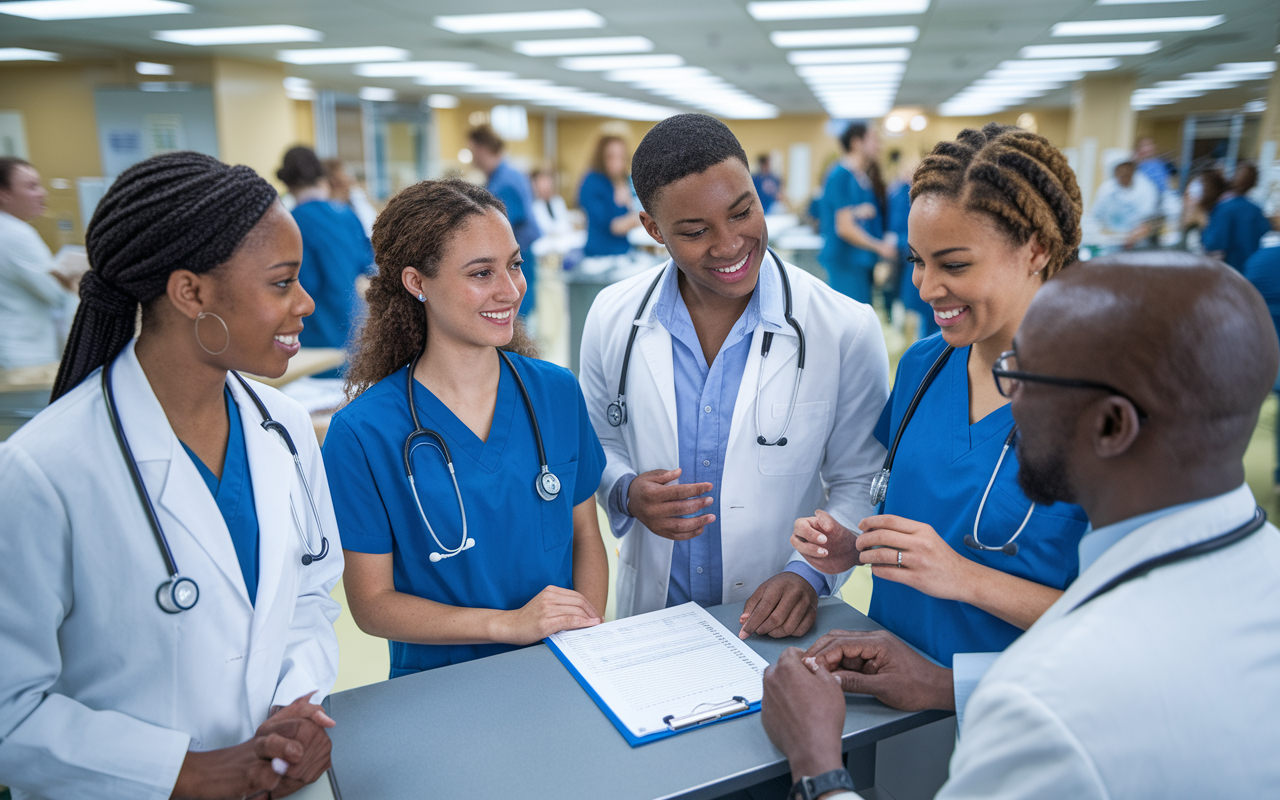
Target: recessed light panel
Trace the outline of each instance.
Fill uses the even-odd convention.
[[[515,51],[524,55],[538,57],[592,55],[652,52],[656,47],[651,40],[640,36],[628,36],[624,37],[601,37],[566,39],[530,40],[512,42],[512,47]]]
[[[322,41],[324,37],[320,31],[289,25],[265,25],[257,26],[214,28],[204,28],[153,32],[152,37],[158,40],[194,46],[204,46],[315,41]]]
[[[61,20],[192,13],[193,7],[188,4],[167,0],[73,0],[19,0],[0,3],[0,13],[42,20]]]
[[[477,66],[473,63],[445,61],[415,61],[413,62],[393,62],[360,64],[353,68],[354,74],[363,77],[415,77],[443,71],[456,71],[473,69]]]
[[[409,51],[400,48],[377,46],[370,47],[324,48],[292,50],[282,50],[277,52],[277,59],[287,63],[303,65],[390,61],[405,61],[412,56]]]
[[[1019,53],[1019,57],[1025,59],[1100,57],[1116,57],[1151,54],[1161,47],[1161,41],[1139,41],[1135,42],[1094,43],[1050,45],[1038,45],[1023,47]]]
[[[770,0],[762,2],[748,2],[747,11],[754,19],[763,21],[809,19],[824,19],[873,16],[922,14],[928,9],[929,0]]]
[[[910,48],[863,48],[857,49],[795,51],[787,53],[787,61],[794,65],[889,62],[909,60],[911,53]]]
[[[1210,16],[1178,17],[1138,19],[1078,21],[1056,23],[1052,29],[1052,36],[1082,36],[1127,35],[1195,31],[1205,30],[1221,24],[1227,20],[1224,14]]]
[[[396,93],[393,89],[382,87],[363,87],[359,90],[358,95],[361,100],[376,102],[393,102],[396,98]]]
[[[638,55],[602,56],[588,56],[564,58],[557,62],[558,67],[572,71],[586,72],[638,68],[658,68],[679,67],[684,65],[684,59],[677,55],[642,54]]]
[[[866,45],[912,43],[919,38],[919,28],[915,26],[894,26],[886,27],[799,31],[775,31],[770,34],[771,43],[780,48],[831,47]]]
[[[59,61],[61,57],[58,53],[22,48],[0,48],[0,61]]]
[[[439,16],[434,19],[435,26],[451,32],[465,34],[475,33],[602,28],[606,25],[605,19],[589,9],[568,9],[566,10]]]
[[[174,67],[168,64],[149,62],[137,62],[134,67],[138,74],[145,75],[155,75],[168,76],[174,74]]]

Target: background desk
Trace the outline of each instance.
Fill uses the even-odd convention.
[[[633,749],[544,644],[517,651],[371,685],[330,696],[324,704],[338,726],[331,730],[333,774],[339,800],[446,798],[596,799],[716,798],[787,774],[787,762],[766,736],[758,713]],[[843,743],[856,784],[868,788],[875,783],[875,742],[951,715],[940,712],[897,712],[868,697],[848,696]],[[822,600],[814,630],[799,639],[752,638],[748,644],[772,663],[788,645],[806,647],[830,629],[871,630],[880,627],[836,597]],[[734,632],[743,603],[708,609]]]

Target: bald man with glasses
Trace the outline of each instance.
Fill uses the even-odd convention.
[[[992,665],[965,705],[959,699],[960,739],[940,798],[1262,798],[1280,792],[1280,538],[1244,482],[1243,456],[1280,362],[1280,349],[1265,303],[1243,277],[1222,263],[1182,253],[1144,252],[1078,264],[1046,284],[1032,304],[1009,352],[992,369],[1019,425],[1019,484],[1034,502],[1074,501],[1086,510],[1094,528],[1080,543],[1080,575],[1055,604]],[[939,693],[951,689],[939,668],[889,633],[830,633],[806,653],[792,648],[765,674],[764,723],[773,741],[787,754],[797,779],[839,769],[845,691],[875,695],[890,706],[907,709],[936,707]]]

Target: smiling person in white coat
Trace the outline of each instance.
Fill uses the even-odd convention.
[[[1052,606],[995,661],[968,701],[941,800],[1162,800],[1275,797],[1280,783],[1280,679],[1280,531],[1266,522],[1245,479],[1243,458],[1280,362],[1280,350],[1264,300],[1238,272],[1219,262],[1183,253],[1147,251],[1080,263],[1047,283],[1032,303],[1007,355],[992,371],[1020,428],[1018,483],[1035,503],[1070,502],[1083,506],[1094,527],[1079,543],[1080,575]],[[762,724],[791,760],[795,778],[841,769],[840,734],[847,707],[841,690],[887,696],[926,693],[942,669],[897,640],[849,633],[806,662],[798,648],[789,649],[765,675]]]
[[[873,309],[839,294],[803,270],[779,261],[770,250],[763,211],[742,146],[724,124],[705,115],[683,114],[662,121],[648,133],[633,156],[632,175],[647,232],[669,250],[669,262],[601,291],[589,312],[583,334],[581,382],[588,409],[608,460],[598,495],[621,542],[616,608],[620,617],[693,601],[705,606],[746,601],[739,635],[800,636],[813,625],[819,596],[836,592],[849,573],[824,577],[800,558],[788,543],[794,517],[822,508],[836,518],[854,522],[870,512],[868,488],[886,452],[872,432],[888,394],[888,356]]]
[[[297,282],[302,249],[299,231],[268,183],[245,166],[229,167],[205,155],[179,152],[148,159],[121,174],[102,200],[86,233],[91,270],[81,282],[81,300],[50,405],[0,447],[0,507],[5,510],[0,559],[0,779],[18,798],[167,798],[282,797],[316,779],[329,764],[328,717],[316,703],[331,688],[337,672],[336,603],[328,595],[343,571],[341,550],[319,448],[304,409],[271,388],[241,379],[236,370],[279,377],[298,348],[297,335],[315,305]],[[141,332],[133,339],[138,306],[142,308]]]

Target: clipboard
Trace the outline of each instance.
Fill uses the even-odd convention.
[[[661,718],[636,731],[626,723],[589,677],[575,664],[573,656],[566,651],[565,634],[557,634],[544,640],[551,650],[632,747],[636,747],[760,711],[762,691],[754,684],[737,692],[726,692],[719,698],[696,697],[690,700],[673,700],[661,710]],[[720,645],[726,648],[731,662],[738,668],[741,688],[753,683],[749,680],[741,681],[753,670],[761,671],[767,663],[696,604],[690,604],[604,624],[632,631],[645,629],[646,618],[669,626],[676,619],[690,624],[697,650],[715,650]],[[601,636],[603,626],[566,633],[580,637]]]

